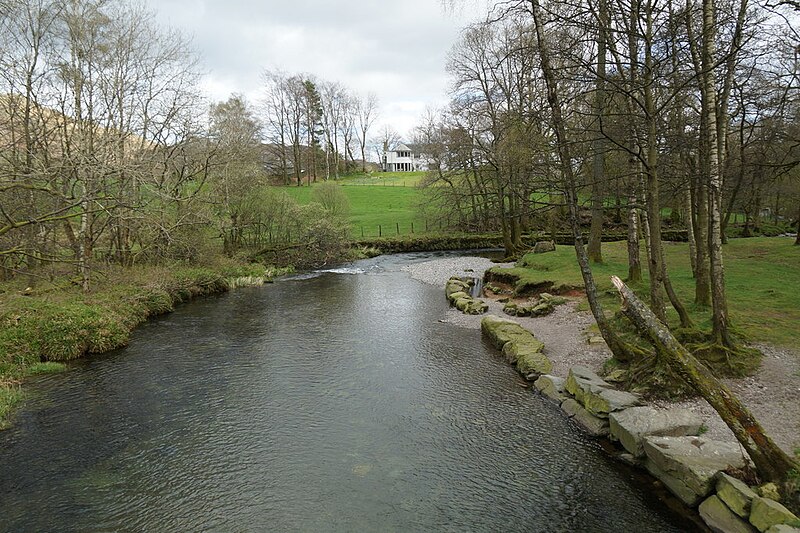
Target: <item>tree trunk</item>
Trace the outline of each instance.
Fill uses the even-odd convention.
[[[665,358],[669,365],[687,381],[717,412],[752,459],[761,478],[765,481],[782,481],[790,470],[800,468],[786,453],[773,442],[750,412],[731,392],[726,386],[714,377],[712,373],[689,352],[620,279],[615,276],[611,278],[622,298],[622,311],[640,331],[650,339],[659,356]]]
[[[639,159],[631,155],[628,159],[628,167],[632,182],[628,190],[628,283],[637,283],[642,281],[642,266],[641,255],[639,249],[639,213],[636,206],[639,200],[636,196],[636,190],[641,174]]]
[[[725,286],[721,236],[722,177],[719,162],[719,141],[717,137],[716,116],[717,95],[713,71],[715,46],[714,9],[713,0],[702,0],[703,18],[702,61],[703,71],[702,80],[705,98],[703,112],[706,116],[707,138],[708,197],[709,211],[708,245],[710,268],[713,334],[717,342],[727,347],[733,347],[729,334],[728,313]]]
[[[589,260],[585,250],[579,224],[577,188],[572,166],[573,162],[563,117],[559,92],[553,68],[550,63],[549,50],[546,40],[540,10],[539,0],[530,0],[542,72],[547,89],[547,98],[551,112],[553,129],[555,133],[564,188],[567,196],[567,205],[577,259],[580,267],[588,302],[601,334],[617,360],[625,361],[630,359],[630,354],[622,341],[610,325],[598,298],[597,291]]]
[[[602,232],[604,212],[603,207],[603,199],[605,176],[605,142],[603,135],[602,122],[605,112],[606,38],[606,30],[608,26],[608,13],[607,0],[599,0],[597,47],[598,45],[596,84],[595,89],[594,108],[595,120],[597,125],[593,147],[593,158],[591,198],[591,223],[587,248],[587,253],[590,260],[595,263],[602,263]]]

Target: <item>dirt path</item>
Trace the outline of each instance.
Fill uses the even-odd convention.
[[[762,366],[753,377],[724,381],[752,411],[771,437],[790,454],[800,447],[800,353],[765,345],[756,345],[765,355]],[[587,329],[595,323],[590,312],[577,311],[578,299],[571,299],[567,304],[557,307],[555,312],[548,316],[535,318],[513,318],[545,343],[545,354],[554,363],[554,375],[565,376],[570,366],[584,365],[598,372],[611,354],[605,345],[589,344]],[[445,282],[453,275],[481,277],[486,269],[497,265],[486,259],[478,257],[459,257],[433,260],[403,267],[413,278],[441,288],[443,299]],[[706,419],[707,436],[713,439],[735,441],[733,435],[716,413],[704,400],[698,398],[673,404],[659,402],[658,407],[681,406],[696,412]],[[465,315],[451,307],[444,321],[461,327],[480,328],[481,316]],[[489,305],[489,313],[502,317],[503,304],[487,298],[483,298]]]

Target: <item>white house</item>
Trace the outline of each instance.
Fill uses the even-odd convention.
[[[386,149],[382,157],[382,170],[389,172],[398,172],[426,170],[428,164],[427,160],[419,151],[414,149],[403,143],[401,143],[390,149]]]

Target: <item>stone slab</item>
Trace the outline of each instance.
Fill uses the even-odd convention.
[[[771,499],[756,496],[752,499],[751,510],[749,520],[759,531],[765,532],[772,527],[778,525],[792,523],[799,520],[797,516],[792,513],[781,504]]]
[[[698,510],[701,517],[708,527],[715,533],[755,533],[756,531],[750,524],[741,518],[726,506],[721,499],[714,494],[700,504]]]
[[[714,441],[700,437],[669,437],[649,436],[644,438],[644,448],[646,456],[645,466],[651,474],[659,479],[677,496],[688,505],[694,506],[703,498],[709,495],[715,486],[716,474],[730,466],[742,469],[746,464],[738,445],[734,443]]]
[[[662,410],[646,407],[633,407],[609,414],[611,436],[619,441],[627,451],[637,457],[644,457],[644,438],[648,436],[677,436],[697,435],[702,424],[702,418],[687,409],[676,409]]]
[[[640,397],[631,393],[616,390],[612,386],[586,367],[577,366],[570,368],[567,379],[566,388],[592,415],[607,419],[610,413],[638,405]]]
[[[723,472],[718,475],[716,486],[717,496],[734,512],[739,516],[746,519],[749,515],[752,501],[757,495],[748,485],[741,481],[728,475]]]

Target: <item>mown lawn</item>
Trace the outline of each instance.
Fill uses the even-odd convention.
[[[736,329],[753,341],[767,342],[800,350],[800,256],[800,247],[794,246],[792,238],[749,238],[730,240],[724,248],[724,259],[729,305],[732,322]],[[570,246],[558,246],[556,252],[543,254],[528,254],[522,258],[514,272],[519,275],[521,285],[548,279],[558,284],[583,285],[577,265],[574,248]],[[664,247],[670,275],[677,292],[700,327],[710,329],[710,311],[693,305],[694,287],[688,253],[688,245],[684,243],[665,243]],[[618,302],[610,281],[611,275],[617,275],[624,279],[627,274],[627,259],[626,242],[603,243],[604,264],[592,266],[595,278],[605,303],[616,310]],[[643,265],[645,282],[633,287],[641,297],[648,298],[646,265]],[[677,315],[671,310],[671,320],[677,321]]]

